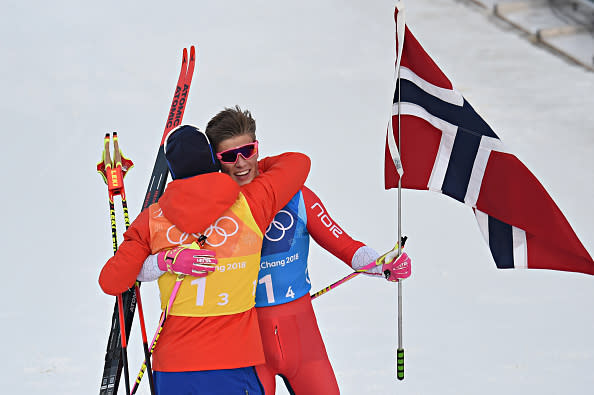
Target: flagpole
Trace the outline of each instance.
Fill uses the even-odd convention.
[[[404,11],[404,2],[399,0],[396,6],[398,12],[397,23],[397,40],[398,44],[397,53],[396,72],[398,96],[397,102],[398,114],[398,142],[397,153],[402,152],[401,141],[401,103],[400,66],[402,54],[405,28]],[[398,380],[404,380],[404,352],[402,334],[402,323],[403,319],[402,315],[402,278],[398,282],[398,311],[397,320],[398,336],[397,361],[397,376]],[[398,181],[397,204],[398,241],[402,239],[402,226],[401,222],[402,206],[401,202],[402,198],[401,192],[402,186],[402,180],[403,172],[401,158],[398,157],[400,168]],[[398,242],[398,255],[402,254],[402,245]]]
[[[402,279],[398,280],[398,338],[397,361],[397,377],[400,381],[404,379],[404,353],[402,335]],[[402,240],[401,215],[401,181],[402,177],[399,177],[398,184],[397,203],[398,219],[397,217],[398,225],[398,240]],[[401,127],[400,118],[401,113],[400,104],[400,70],[398,70],[397,82],[398,84],[398,143],[399,151],[402,152],[400,135]],[[401,243],[398,243],[398,255],[400,256],[402,252],[402,248]]]

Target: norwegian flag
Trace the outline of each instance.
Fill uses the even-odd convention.
[[[405,25],[400,2],[395,11],[397,31],[397,73],[400,66],[400,90],[396,84],[391,124],[386,137],[385,189],[396,188],[400,177],[404,188],[430,190],[444,194],[465,204],[472,208],[498,268],[537,268],[594,274],[594,262],[555,203],[537,179],[518,158],[506,149],[497,135],[453,86],[436,64],[428,55]],[[398,144],[398,125],[400,125],[400,144]]]

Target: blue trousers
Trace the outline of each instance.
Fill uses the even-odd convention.
[[[201,371],[177,372],[164,372],[154,371],[154,384],[157,395],[236,395],[264,395],[264,391],[253,366],[244,368],[228,369]]]

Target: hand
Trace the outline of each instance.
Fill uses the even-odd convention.
[[[180,274],[198,277],[204,277],[215,271],[215,266],[218,262],[214,251],[200,248],[195,242],[189,247],[180,246],[169,250],[162,251],[157,254],[157,263],[160,270],[176,274]]]
[[[411,276],[411,258],[406,253],[402,253],[399,257],[397,249],[394,249],[383,255],[375,262],[382,265],[382,271],[385,277],[389,281],[397,282],[400,279],[405,279]]]

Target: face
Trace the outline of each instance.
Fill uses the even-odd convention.
[[[236,182],[241,186],[250,183],[258,174],[258,152],[254,156],[249,159],[245,159],[242,155],[238,155],[235,163],[221,163],[222,172],[227,174]],[[217,152],[221,152],[230,149],[238,147],[253,142],[253,139],[247,133],[224,140],[218,144]]]

